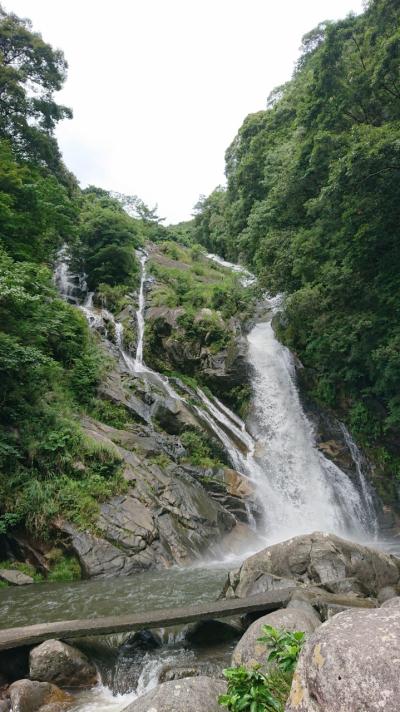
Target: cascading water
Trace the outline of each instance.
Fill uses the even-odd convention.
[[[145,300],[144,289],[146,275],[145,264],[146,266],[147,255],[143,254],[140,259],[141,267],[141,280],[139,294],[138,311],[137,309],[136,316],[138,329],[137,350],[136,348],[135,367],[139,371],[143,368],[143,353],[144,331],[145,322],[144,317]]]
[[[201,406],[191,403],[190,407],[201,422],[223,445],[233,466],[252,482],[262,514],[260,532],[265,543],[272,543],[294,535],[318,529],[356,538],[363,538],[376,534],[376,518],[373,500],[369,492],[353,442],[347,432],[347,442],[356,466],[360,485],[358,490],[348,476],[316,449],[312,426],[302,408],[295,381],[295,370],[291,353],[276,340],[270,318],[264,322],[256,324],[248,336],[248,359],[252,372],[253,400],[250,433],[238,416],[214,397],[210,398],[198,387],[197,394]],[[189,405],[184,397],[178,394],[166,377],[149,369],[143,360],[146,265],[148,254],[140,253],[141,278],[136,316],[138,330],[136,354],[134,359],[123,349],[123,327],[105,310],[94,310],[92,302],[93,296],[90,292],[81,308],[93,327],[104,315],[113,320],[116,343],[129,370],[134,374],[147,377],[162,387],[169,397]],[[60,256],[57,269],[62,276],[57,283],[67,299],[70,292],[71,281],[63,252]],[[222,266],[243,274],[244,284],[251,284],[255,279],[247,270],[213,255],[207,256]],[[270,317],[280,304],[280,298],[269,299]],[[254,543],[259,548],[260,540]]]
[[[361,456],[346,430],[343,433],[356,466],[360,488],[356,487],[348,476],[317,450],[312,427],[303,410],[295,382],[295,369],[291,353],[276,340],[270,318],[255,325],[248,335],[248,360],[252,373],[253,400],[248,428],[240,418],[216,398],[207,396],[199,387],[196,391],[197,403],[179,394],[166,377],[151,370],[143,361],[145,318],[145,291],[147,254],[142,253],[140,259],[142,272],[136,316],[138,332],[136,353],[134,358],[123,349],[123,327],[108,311],[93,308],[93,294],[89,293],[80,307],[92,327],[98,327],[102,320],[112,321],[114,340],[129,371],[134,375],[156,384],[171,398],[182,402],[189,408],[208,431],[221,442],[233,466],[251,482],[261,512],[253,542],[243,542],[242,558],[268,544],[317,529],[364,540],[376,534],[376,518],[373,500],[363,473]],[[159,669],[158,659],[152,659],[144,666],[136,693],[113,697],[108,688],[100,686],[88,693],[82,693],[75,709],[81,712],[119,712],[138,693],[154,687]],[[57,263],[56,281],[65,299],[79,304],[74,295],[75,284],[68,271],[68,261],[64,252]],[[250,273],[215,256],[209,255],[217,264],[243,274],[242,284],[249,285],[255,280]],[[270,317],[279,305],[279,299],[272,299],[268,302]],[[248,512],[249,524],[255,527],[250,506]],[[223,561],[229,561],[232,555],[226,554]]]
[[[253,370],[253,395],[252,428],[257,441],[257,460],[264,472],[264,477],[275,496],[274,507],[268,507],[266,527],[266,539],[271,542],[280,541],[291,536],[316,530],[321,530],[357,538],[366,536],[369,531],[368,513],[360,493],[348,477],[316,448],[312,427],[303,410],[295,382],[294,364],[290,352],[276,340],[270,321],[255,325],[248,337],[249,349],[248,358]],[[267,498],[269,493],[260,481],[259,483]]]
[[[271,322],[273,314],[280,307],[282,299],[278,296],[268,300],[269,318],[264,322],[256,324],[248,335],[248,361],[251,367],[253,395],[250,428],[256,443],[247,456],[247,471],[251,471],[252,479],[256,480],[258,497],[264,505],[264,536],[267,543],[273,543],[298,534],[310,532],[316,529],[335,533],[357,539],[373,538],[377,533],[377,519],[372,495],[363,473],[361,455],[343,425],[342,431],[355,465],[360,485],[358,489],[345,473],[317,449],[312,426],[302,407],[295,380],[295,368],[292,354],[276,339]],[[248,271],[212,255],[207,256],[223,266],[244,274],[244,283],[251,283],[251,276]]]

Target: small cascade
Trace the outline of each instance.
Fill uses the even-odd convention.
[[[70,270],[70,260],[67,247],[63,245],[57,256],[54,274],[54,281],[62,297],[67,301],[72,304],[78,305],[79,301],[78,297],[81,290],[82,284],[80,279],[72,274]]]
[[[346,427],[343,423],[339,423],[340,428],[347,446],[351,454],[358,478],[359,488],[362,495],[365,511],[372,535],[377,538],[378,532],[378,520],[373,490],[364,473],[369,468],[365,458],[354,441]]]
[[[146,268],[147,254],[145,253],[140,257],[141,271],[141,278],[139,294],[138,308],[136,312],[138,331],[137,345],[135,359],[135,366],[138,372],[143,369],[143,350],[144,334],[145,322],[144,317],[145,301],[144,288],[146,277]]]

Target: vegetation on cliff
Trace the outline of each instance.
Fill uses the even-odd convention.
[[[230,340],[224,320],[236,310],[240,300],[249,301],[232,276],[208,263],[199,247],[179,248],[173,240],[192,245],[191,223],[165,228],[155,206],[151,209],[137,197],[112,193],[93,186],[81,191],[74,176],[64,166],[53,130],[59,120],[73,116],[69,109],[57,104],[53,94],[61,88],[68,68],[63,56],[32,31],[30,22],[0,9],[0,367],[0,557],[9,553],[4,535],[12,533],[32,536],[45,545],[50,578],[75,578],[75,560],[51,558],[51,542],[66,542],[60,532],[65,519],[76,528],[98,533],[98,520],[101,503],[128,490],[121,455],[111,441],[97,440],[81,425],[87,417],[121,430],[143,427],[143,411],[147,406],[141,402],[140,387],[132,383],[110,395],[101,390],[111,373],[118,380],[112,343],[115,338],[113,318],[108,314],[107,337],[90,329],[82,312],[59,297],[52,275],[57,254],[65,244],[74,273],[85,276],[88,290],[94,292],[94,304],[121,315],[126,345],[135,348],[135,295],[139,282],[139,262],[134,251],[151,241],[162,243],[160,251],[173,265],[151,265],[157,279],[152,300],[180,305],[187,324],[181,330],[181,340],[208,339],[216,352]],[[202,468],[219,468],[224,456],[210,438],[188,425],[179,445],[184,463]],[[206,322],[192,327],[197,334],[188,333],[193,316],[202,306],[210,308]],[[175,268],[180,258],[189,270],[183,277]],[[164,467],[175,463],[164,454],[159,454]],[[136,400],[138,412],[126,405],[132,395]]]
[[[398,448],[400,429],[400,278],[400,252],[398,235],[400,196],[400,92],[399,81],[400,59],[399,7],[395,0],[370,0],[363,15],[336,22],[324,22],[303,38],[302,53],[291,81],[272,92],[266,110],[248,116],[226,154],[227,189],[219,188],[198,203],[193,236],[209,249],[234,260],[241,259],[260,275],[261,284],[273,292],[283,291],[286,296],[284,312],[276,327],[280,336],[306,366],[307,385],[314,397],[342,413],[358,439],[374,451],[375,460],[390,476],[376,483],[394,499],[400,474]]]
[[[94,523],[99,502],[125,489],[119,459],[114,452],[99,446],[83,434],[78,422],[80,413],[91,404],[108,363],[80,312],[60,299],[52,281],[52,269],[57,251],[67,241],[86,272],[90,288],[102,287],[109,299],[114,298],[117,282],[125,289],[136,285],[138,270],[133,248],[143,240],[143,222],[127,215],[120,202],[104,191],[92,188],[80,192],[74,177],[64,166],[53,132],[58,120],[72,115],[71,111],[55,102],[54,94],[63,84],[67,66],[62,53],[54,50],[32,31],[29,21],[21,19],[0,9],[0,62],[1,82],[0,105],[0,399],[0,533],[21,526],[43,538],[48,535],[51,522],[60,515],[82,526]]]

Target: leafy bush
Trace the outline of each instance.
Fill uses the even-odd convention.
[[[277,629],[265,624],[262,628],[263,636],[258,639],[261,642],[266,643],[270,650],[268,658],[268,662],[274,661],[283,672],[293,672],[295,668],[304,641],[305,633],[300,631],[292,632]]]
[[[264,635],[258,639],[261,643],[266,643],[270,650],[268,661],[276,664],[267,674],[262,673],[259,665],[249,669],[243,666],[224,670],[224,674],[228,682],[227,694],[220,696],[219,703],[227,708],[232,712],[284,712],[285,704],[289,694],[292,677],[304,640],[304,633],[299,631],[293,632],[277,629],[265,624],[262,628]]]
[[[47,581],[73,581],[81,579],[81,568],[79,562],[75,556],[65,554],[59,549],[54,549],[49,553],[52,553],[51,562],[51,569],[47,577]]]
[[[249,669],[242,667],[224,669],[224,675],[227,680],[227,693],[219,697],[219,704],[226,707],[232,712],[284,712],[284,708],[290,689],[290,678],[279,670],[264,676],[257,668]]]
[[[194,465],[207,468],[222,466],[226,461],[226,455],[220,445],[209,437],[206,437],[204,433],[194,429],[187,429],[181,434],[180,439],[187,452],[184,459]]]

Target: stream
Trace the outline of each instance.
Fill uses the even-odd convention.
[[[253,326],[247,337],[253,395],[250,419],[245,423],[219,400],[208,396],[199,388],[197,392],[199,405],[192,405],[199,420],[204,423],[223,446],[233,467],[249,479],[255,490],[260,515],[255,523],[250,508],[248,512],[249,525],[256,529],[253,542],[244,542],[241,559],[265,546],[299,534],[322,530],[365,543],[376,539],[377,520],[372,493],[364,474],[361,455],[345,429],[343,433],[355,464],[356,479],[352,480],[317,449],[313,428],[303,409],[296,384],[294,359],[291,354],[275,337],[271,323],[272,316],[280,307],[280,300],[265,298],[264,318]],[[1,590],[0,595],[0,625],[9,626],[77,617],[90,617],[158,608],[216,598],[220,592],[228,570],[233,566],[228,554],[219,561],[183,569],[176,568],[139,574],[131,577],[62,584],[46,584],[27,589]],[[102,685],[78,695],[75,710],[81,712],[121,710],[138,695],[156,685],[161,668],[173,664],[189,664],[215,657],[220,667],[228,664],[232,643],[228,642],[213,651],[188,644],[183,633],[162,633],[163,647],[141,654],[140,665],[135,657],[116,655],[123,639],[97,641],[98,657],[94,656],[102,675]],[[149,369],[143,361],[143,346],[145,322],[146,253],[139,255],[142,272],[137,311],[138,339],[135,357],[123,349],[123,326],[107,312],[107,317],[113,320],[117,346],[128,369],[135,376],[151,380],[173,399],[185,400],[168,378]],[[81,306],[75,294],[76,286],[69,272],[66,252],[61,251],[56,268],[55,281],[63,297],[81,309],[93,327],[106,311],[93,307],[93,295],[89,293]],[[242,273],[243,284],[251,284],[255,279],[249,272],[214,255],[207,256],[222,266]],[[103,661],[113,659],[112,665]]]

